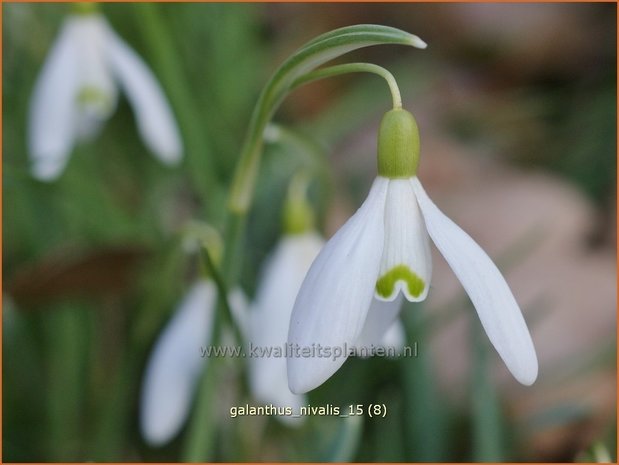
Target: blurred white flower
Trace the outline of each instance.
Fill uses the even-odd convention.
[[[311,264],[324,244],[324,240],[314,230],[298,234],[287,234],[283,236],[264,268],[260,279],[255,300],[248,317],[247,338],[254,346],[266,349],[278,347],[283,348],[286,343],[291,313],[298,291]],[[305,396],[293,394],[288,387],[286,361],[284,357],[266,357],[253,357],[249,359],[249,377],[252,394],[258,401],[272,404],[279,407],[292,407],[297,414],[306,401]],[[278,419],[286,421],[293,418],[284,416],[277,416]]]
[[[210,342],[217,292],[213,282],[202,278],[192,286],[157,340],[147,365],[142,386],[140,416],[140,426],[143,437],[150,445],[161,445],[173,438],[180,429],[186,420],[201,373],[208,363],[208,357],[201,357],[201,348]]]
[[[52,48],[35,85],[30,107],[29,122],[29,150],[32,161],[32,175],[41,180],[52,180],[58,177],[64,169],[76,141],[92,138],[97,134],[102,124],[115,109],[119,87],[123,90],[134,111],[140,135],[150,150],[165,164],[178,163],[182,154],[182,144],[177,126],[169,105],[157,80],[144,62],[111,28],[101,15],[94,13],[70,15],[65,21],[60,33]]]
[[[212,339],[213,321],[216,309],[217,289],[212,280],[203,278],[195,282],[189,290],[156,341],[151,355],[147,363],[142,386],[140,412],[140,428],[145,441],[154,446],[161,445],[170,441],[179,431],[186,420],[203,370],[207,369],[209,357],[203,355],[203,348],[209,346]],[[231,291],[228,296],[228,301],[235,316],[247,313],[247,301],[243,292],[238,288]],[[230,346],[237,343],[226,326],[222,335],[222,347]]]
[[[427,296],[432,268],[428,233],[464,287],[477,311],[488,337],[516,379],[523,384],[531,385],[537,377],[538,365],[534,347],[522,314],[505,280],[493,262],[474,240],[441,212],[427,195],[416,175],[419,145],[417,126],[411,114],[399,108],[388,113],[383,120],[379,137],[379,175],[374,182],[367,199],[358,210],[327,243],[312,265],[300,289],[291,318],[288,342],[303,347],[310,347],[314,344],[330,347],[355,344],[359,337],[368,331],[368,320],[377,321],[381,319],[393,320],[399,311],[401,295],[410,301],[423,301]],[[288,361],[288,377],[291,390],[296,393],[304,393],[319,386],[339,369],[346,359],[290,357]]]

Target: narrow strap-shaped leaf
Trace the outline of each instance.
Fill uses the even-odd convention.
[[[327,39],[340,34],[344,31],[348,33],[373,33],[378,32],[387,33],[391,30],[396,35],[402,35],[403,31],[398,29],[386,26],[371,24],[360,24],[358,25],[348,26],[336,29],[325,33],[307,42],[303,47],[306,47],[322,40]],[[404,34],[407,34],[412,41],[416,42],[415,46],[419,48],[424,48],[428,45],[418,37],[404,32]]]
[[[270,118],[296,78],[316,68],[329,61],[352,51],[373,45],[396,44],[413,46],[419,48],[425,48],[425,43],[415,35],[391,27],[376,25],[357,25],[337,29],[319,36],[306,44],[286,60],[274,74],[261,95],[254,114],[257,120],[251,122],[261,127],[265,127],[268,121],[263,121],[263,118]],[[254,135],[261,137],[262,130]],[[249,128],[251,134],[253,128]]]
[[[253,113],[248,133],[231,191],[230,207],[233,211],[244,212],[249,208],[251,196],[260,158],[263,132],[269,121],[297,78],[303,74],[307,73],[327,62],[352,51],[374,45],[397,44],[425,48],[425,43],[416,36],[395,28],[376,25],[356,25],[335,30],[322,35],[304,45],[286,60],[276,71],[263,90]]]

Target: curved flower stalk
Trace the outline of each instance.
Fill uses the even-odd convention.
[[[458,277],[476,309],[488,337],[515,378],[523,384],[530,385],[536,380],[538,368],[536,353],[522,314],[504,278],[488,256],[473,239],[442,213],[429,198],[416,175],[419,156],[419,139],[417,125],[412,115],[403,109],[394,109],[386,114],[381,124],[378,146],[378,176],[372,186],[368,197],[358,210],[327,243],[312,265],[302,285],[293,310],[287,342],[303,347],[319,344],[328,346],[352,345],[365,332],[368,319],[389,319],[398,313],[401,296],[410,301],[423,301],[428,294],[432,267],[429,241],[430,237]],[[316,388],[336,372],[346,359],[308,358],[288,358],[288,380],[292,392],[303,393]],[[380,301],[382,317],[376,315],[376,301]]]
[[[64,169],[76,141],[91,139],[98,133],[104,121],[108,119],[116,107],[119,86],[123,91],[134,110],[139,132],[146,145],[163,163],[172,164],[179,162],[182,154],[182,143],[172,111],[157,80],[144,62],[112,29],[100,14],[90,11],[70,15],[65,21],[36,82],[29,113],[29,150],[32,161],[32,173],[37,179],[50,181],[57,178]]]

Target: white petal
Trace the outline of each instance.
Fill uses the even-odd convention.
[[[162,89],[151,71],[144,62],[112,29],[108,27],[106,45],[107,57],[134,110],[140,134],[148,147],[161,161],[170,165],[180,161],[182,153],[182,143],[173,113],[165,96]]]
[[[382,345],[383,339],[390,328],[397,322],[403,299],[403,294],[399,293],[393,301],[385,301],[374,298],[366,318],[362,332],[357,340],[355,345],[358,349],[364,347],[368,350]]]
[[[428,235],[409,180],[405,179],[389,180],[389,188],[385,208],[385,241],[383,254],[380,266],[380,273],[375,295],[377,299],[392,301],[402,291],[408,301],[421,301],[426,298],[431,277],[431,270],[432,266]]]
[[[312,265],[302,285],[295,303],[291,320],[288,341],[299,353],[288,358],[288,377],[290,389],[296,393],[306,392],[320,385],[336,372],[346,359],[347,354],[337,357],[303,357],[303,350],[308,351],[318,347],[329,350],[345,349],[344,344],[351,348],[361,332],[372,300],[384,241],[384,211],[388,182],[385,178],[377,178],[365,202],[338,232],[329,240]]]
[[[418,179],[414,178],[412,183],[430,235],[438,248],[464,287],[479,315],[482,324],[490,340],[514,377],[522,384],[531,385],[537,377],[538,363],[532,340],[519,307],[503,276],[488,256],[470,236],[444,215],[428,197]]]
[[[63,26],[59,36],[52,48],[35,85],[34,91],[29,110],[29,150],[32,161],[32,175],[42,180],[52,180],[58,177],[66,165],[75,140],[75,101],[78,84],[77,59],[77,50],[72,31],[71,22],[67,21]]]
[[[201,347],[207,344],[211,336],[216,290],[212,282],[201,280],[192,287],[157,341],[147,366],[142,388],[140,426],[145,440],[152,445],[159,445],[169,441],[179,430],[187,417],[200,374],[209,359],[201,357]]]
[[[305,404],[305,396],[293,394],[288,387],[287,370],[284,348],[286,343],[292,310],[299,290],[308,270],[324,244],[324,240],[317,233],[284,236],[266,265],[262,274],[256,297],[255,305],[251,313],[249,341],[255,346],[265,350],[280,348],[280,356],[250,358],[250,383],[253,394],[258,401],[273,404],[280,407],[292,406],[297,414],[300,406]],[[277,417],[284,420],[291,417]]]

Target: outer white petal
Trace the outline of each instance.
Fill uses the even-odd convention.
[[[187,416],[200,375],[208,359],[201,357],[201,347],[210,341],[216,294],[216,289],[212,282],[203,280],[196,283],[190,290],[155,344],[154,350],[148,362],[142,387],[140,424],[143,437],[151,445],[160,445],[170,440],[180,429]]]
[[[284,356],[292,310],[299,290],[308,270],[324,244],[324,240],[314,232],[306,234],[286,236],[282,239],[264,269],[257,293],[255,305],[251,313],[249,341],[255,346],[265,350],[279,348]],[[257,400],[281,407],[291,406],[297,414],[301,405],[305,405],[305,396],[293,394],[288,387],[286,356],[250,358],[250,383],[253,394]],[[291,417],[278,416],[279,419],[286,420]]]
[[[77,57],[77,49],[71,21],[66,21],[63,26],[59,36],[52,48],[35,85],[34,91],[29,110],[29,135],[28,139],[30,155],[32,159],[32,175],[41,180],[52,180],[58,177],[65,167],[74,144],[76,133],[75,120],[75,100],[78,86]]]
[[[364,347],[368,350],[374,347],[382,346],[387,332],[396,324],[403,300],[403,296],[400,292],[394,301],[385,301],[374,298],[367,315],[363,329],[355,344],[358,349]]]
[[[113,71],[117,77],[131,104],[135,113],[139,131],[144,141],[151,151],[164,163],[173,164],[180,161],[182,154],[182,144],[178,128],[171,109],[161,87],[151,71],[144,62],[109,26],[106,36],[106,54]]]
[[[389,180],[389,188],[385,208],[385,243],[380,268],[380,272],[375,295],[377,299],[386,300],[393,300],[401,291],[409,301],[421,301],[426,298],[431,278],[431,272],[432,266],[428,235],[409,180],[405,179]],[[393,278],[397,275],[404,279]]]
[[[347,357],[303,357],[303,351],[320,346],[333,350],[344,345],[353,346],[362,330],[373,297],[384,240],[384,210],[388,184],[385,178],[376,178],[368,197],[360,208],[334,236],[329,240],[312,265],[302,285],[295,303],[290,324],[288,342],[298,349],[301,356],[291,356],[288,360],[288,378],[290,389],[296,393],[304,393],[320,385],[336,372]]]
[[[503,276],[488,256],[473,239],[440,211],[427,195],[418,179],[414,178],[412,183],[430,235],[437,247],[451,267],[469,296],[479,315],[482,324],[490,340],[516,379],[524,385],[531,385],[538,376],[538,363],[533,343],[519,307]]]

